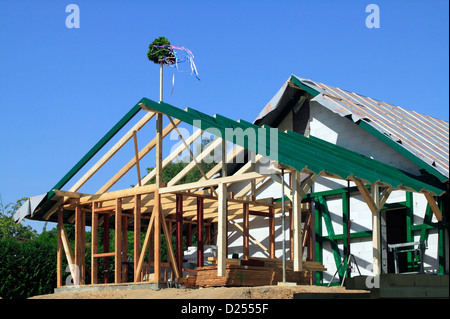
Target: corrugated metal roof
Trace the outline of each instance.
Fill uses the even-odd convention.
[[[372,184],[379,182],[390,185],[396,189],[405,189],[417,192],[428,191],[434,193],[439,196],[446,191],[428,183],[415,176],[393,167],[347,149],[313,137],[309,138],[293,132],[287,132],[277,131],[277,137],[274,141],[272,136],[272,142],[277,142],[277,153],[272,152],[269,143],[259,143],[258,138],[262,137],[266,138],[270,136],[270,127],[261,127],[243,120],[235,121],[219,115],[213,117],[190,108],[182,110],[165,103],[160,103],[144,98],[140,102],[151,109],[171,116],[191,125],[199,124],[201,129],[213,134],[221,133],[223,138],[258,154],[264,155],[285,165],[291,166],[299,171],[306,169],[317,174],[324,172],[338,176],[344,180],[353,177],[368,181]],[[265,130],[262,134],[259,132],[250,136],[245,140],[230,140],[225,133],[226,128],[240,128],[244,131],[248,129]],[[265,145],[265,149],[258,149],[261,145]]]
[[[259,115],[257,120],[264,117],[276,107],[286,89],[288,82],[297,86],[314,96],[312,101],[316,101],[339,115],[351,118],[353,121],[391,146],[418,165],[437,177],[443,182],[449,179],[449,125],[447,121],[441,120],[380,101],[366,96],[329,86],[325,84],[302,78],[293,75],[283,86]]]

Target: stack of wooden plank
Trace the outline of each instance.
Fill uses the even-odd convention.
[[[247,260],[235,259],[227,259],[226,272],[225,276],[221,277],[217,276],[217,266],[213,265],[199,268],[197,268],[197,278],[196,285],[200,287],[225,286],[252,286],[275,285],[279,282],[283,281],[282,274],[282,261],[279,259],[257,258],[251,258]],[[326,270],[321,263],[309,261],[303,262],[303,266],[304,270],[300,272],[294,272],[292,266],[292,261],[287,260],[286,263],[286,281],[290,282],[294,282],[298,284],[309,284],[312,271],[322,271]],[[209,260],[211,264],[215,262],[214,258]]]
[[[178,283],[184,286],[185,287],[195,287],[196,285],[196,281],[197,275],[193,274],[188,274],[186,277],[178,279]]]

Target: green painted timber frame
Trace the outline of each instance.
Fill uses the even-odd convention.
[[[355,195],[359,194],[357,187],[348,187],[338,189],[307,194],[306,198],[314,203],[315,233],[315,260],[323,264],[323,243],[329,242],[331,247],[334,260],[337,269],[349,250],[347,246],[348,236],[347,221],[349,217],[349,211],[348,200],[352,194]],[[405,192],[406,200],[402,202],[384,204],[382,210],[406,208],[406,225],[407,241],[410,242],[414,241],[414,236],[420,235],[420,240],[425,240],[429,237],[430,230],[437,230],[438,234],[438,274],[445,274],[446,249],[445,245],[445,229],[448,228],[449,209],[448,204],[448,196],[438,198],[438,202],[443,215],[443,221],[435,223],[432,222],[433,213],[428,203],[427,205],[422,224],[414,224],[414,210],[413,193],[409,192]],[[341,195],[342,203],[342,212],[343,234],[335,234],[327,204],[327,197],[335,198]],[[371,238],[372,234],[371,230],[356,232],[350,233],[350,239],[355,238]],[[419,266],[414,264],[412,253],[407,252],[408,271],[417,271]],[[323,280],[323,272],[315,272],[315,285],[324,285]],[[338,271],[340,282],[342,282],[346,265]],[[323,224],[325,224],[327,235],[323,235]],[[343,247],[343,251],[338,247],[341,243]],[[370,185],[366,185],[370,191]],[[331,285],[339,285],[339,283],[335,283]]]

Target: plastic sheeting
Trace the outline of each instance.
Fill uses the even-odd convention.
[[[18,223],[22,221],[22,219],[28,216],[32,216],[32,215],[36,209],[43,201],[47,196],[47,192],[46,194],[39,195],[32,197],[31,197],[18,209],[15,214],[14,217],[15,222]]]

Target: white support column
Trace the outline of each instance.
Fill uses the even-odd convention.
[[[303,183],[301,183],[301,175],[297,170],[293,175],[294,177],[292,185],[293,213],[293,229],[294,243],[293,247],[294,253],[294,271],[301,271],[302,269],[303,250],[302,241],[302,233],[301,202],[305,195],[311,188],[314,183],[317,179],[319,175],[318,174],[314,174],[305,179]]]
[[[372,198],[374,203],[377,208],[377,210],[372,213],[372,230],[373,252],[373,275],[381,275],[381,240],[380,217],[380,198],[379,187],[377,184],[373,184],[371,189],[372,191]]]
[[[302,259],[303,255],[302,246],[302,227],[301,204],[301,200],[302,200],[300,188],[300,174],[297,170],[293,175],[292,187],[293,195],[293,211],[292,209],[293,217],[293,239],[294,245],[293,249],[294,265],[294,271],[302,271]]]
[[[217,271],[217,275],[222,277],[226,275],[226,270],[227,232],[227,189],[226,184],[220,182],[217,189],[218,199],[218,241],[218,249],[217,264],[218,266]]]

